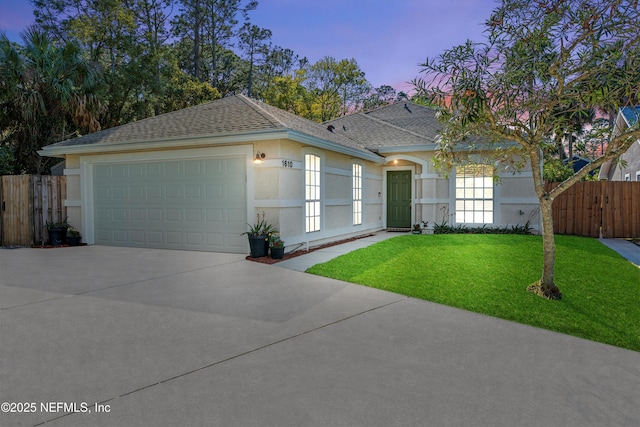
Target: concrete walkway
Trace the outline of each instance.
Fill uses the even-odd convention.
[[[280,267],[303,272],[314,265],[326,262],[341,255],[363,248],[384,240],[410,233],[392,232],[381,231],[369,236],[350,242],[318,250],[283,261],[275,264]]]
[[[599,241],[610,248],[618,253],[626,259],[636,265],[640,267],[640,246],[626,240],[622,239],[599,239]]]
[[[614,347],[374,289],[244,260],[244,255],[92,246],[67,248],[0,250],[0,426],[323,426],[627,426],[640,426],[640,353]]]

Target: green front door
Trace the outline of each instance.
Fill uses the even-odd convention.
[[[389,171],[387,174],[387,228],[411,228],[411,171]]]

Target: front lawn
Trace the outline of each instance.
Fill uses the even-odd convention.
[[[545,300],[526,291],[527,286],[540,278],[542,266],[542,240],[540,236],[515,235],[405,235],[390,239],[312,267],[308,272],[406,295],[617,346],[640,351],[640,269],[635,266],[595,239],[570,236],[556,236],[556,281],[563,295],[560,301]]]

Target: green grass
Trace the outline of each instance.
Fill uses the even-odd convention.
[[[559,301],[546,300],[526,291],[526,287],[540,278],[542,270],[542,240],[540,236],[509,235],[407,235],[390,239],[312,267],[307,272],[368,286],[489,315],[633,350],[640,351],[640,270],[615,252],[594,239],[569,236],[556,236],[556,282],[564,297]]]

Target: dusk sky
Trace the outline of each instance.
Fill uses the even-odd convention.
[[[410,91],[411,85],[407,83],[419,75],[419,64],[427,58],[439,55],[443,50],[462,43],[468,39],[482,41],[483,23],[498,4],[492,0],[259,0],[258,8],[250,14],[251,22],[273,32],[272,43],[290,49],[301,57],[307,57],[312,63],[325,56],[332,56],[338,60],[355,58],[372,86],[390,85],[399,90]],[[33,22],[32,7],[27,0],[0,0],[0,31],[4,31],[11,40],[19,41],[19,33]]]

